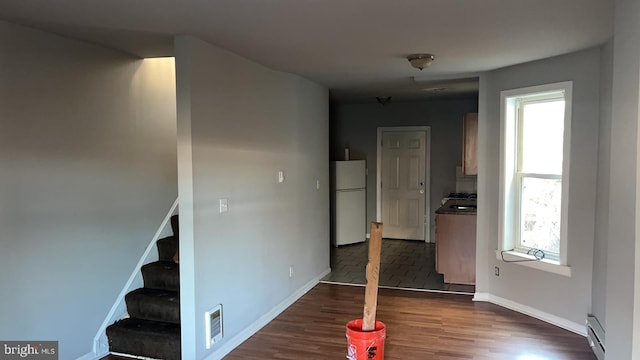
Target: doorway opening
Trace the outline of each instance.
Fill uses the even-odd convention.
[[[469,285],[446,284],[442,274],[436,273],[435,264],[436,250],[431,224],[436,215],[431,212],[430,175],[430,126],[409,126],[407,127],[377,127],[376,187],[376,221],[383,223],[383,236],[379,282],[380,287],[399,288],[421,291],[448,292],[473,294],[476,287]],[[368,241],[353,244],[336,247],[332,246],[330,255],[332,272],[324,278],[324,282],[366,286],[366,267],[368,260]]]

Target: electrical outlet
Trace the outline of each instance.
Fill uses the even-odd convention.
[[[289,269],[289,278],[292,278],[294,273],[294,268],[292,264]]]
[[[494,267],[494,272],[495,276],[500,276],[500,268],[497,266]]]

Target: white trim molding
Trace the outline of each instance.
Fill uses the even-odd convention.
[[[587,337],[587,330],[586,325],[577,323],[561,317],[551,314],[545,312],[529,306],[525,305],[484,292],[476,292],[472,301],[487,302],[515,311],[532,317],[580,335]]]
[[[314,278],[258,319],[228,341],[212,354],[205,358],[205,360],[218,360],[224,357],[274,319],[319,283],[321,279],[330,273],[332,269],[328,268],[318,276]]]
[[[514,264],[528,267],[568,277],[571,277],[571,267],[568,265],[562,265],[558,261],[547,259],[536,260],[534,256],[515,251],[505,251],[495,250],[496,258],[501,261]]]
[[[519,176],[523,176],[520,167],[519,155],[521,146],[519,136],[519,103],[526,100],[531,101],[535,99],[547,99],[553,95],[555,99],[564,99],[565,104],[564,108],[562,168],[561,174],[527,174],[527,176],[538,176],[543,178],[553,176],[560,176],[561,182],[560,239],[558,259],[559,264],[566,265],[568,257],[567,252],[567,245],[569,237],[568,228],[569,197],[571,146],[571,126],[573,99],[572,95],[573,81],[567,81],[515,89],[500,91],[500,166],[499,189],[499,205],[498,250],[510,250],[520,247],[520,210],[521,184]]]

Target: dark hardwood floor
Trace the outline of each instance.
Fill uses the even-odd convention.
[[[491,304],[472,302],[471,296],[379,289],[377,319],[385,323],[387,330],[385,345],[385,360],[420,360],[424,359],[445,360],[453,359],[516,360],[596,360],[588,345],[586,338],[535,319]],[[345,325],[349,321],[362,316],[364,288],[329,284],[319,284],[274,320],[228,355],[224,360],[267,359],[346,359]],[[115,357],[106,357],[110,360],[121,360]]]
[[[386,324],[385,360],[455,359],[572,360],[595,360],[588,345],[586,338],[518,313],[491,304],[473,302],[471,296],[379,289],[377,319]],[[228,355],[224,360],[247,359],[346,359],[345,325],[349,321],[362,316],[364,288],[338,285],[319,284],[273,321]]]

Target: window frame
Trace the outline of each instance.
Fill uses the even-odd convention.
[[[500,259],[505,259],[503,252],[507,252],[510,257],[530,259],[526,254],[527,248],[520,245],[520,221],[522,182],[523,177],[556,178],[561,178],[560,250],[560,254],[549,254],[541,261],[524,262],[518,263],[526,266],[539,267],[536,263],[566,266],[567,262],[568,232],[567,228],[568,206],[571,133],[572,93],[572,81],[562,82],[522,88],[502,91],[500,105],[501,124],[500,131],[500,177],[499,238],[498,250],[496,254],[500,253]],[[564,115],[562,175],[526,173],[521,173],[522,157],[521,145],[522,141],[522,128],[519,124],[524,106],[517,105],[561,98],[565,101]],[[549,270],[570,276],[570,271]]]
[[[563,183],[562,168],[560,174],[528,172],[523,171],[523,152],[524,135],[523,131],[524,125],[524,106],[531,104],[537,104],[562,100],[566,104],[565,93],[563,89],[555,92],[547,92],[540,94],[527,95],[515,97],[516,115],[515,114],[516,142],[516,146],[514,150],[516,152],[515,181],[515,222],[513,227],[514,233],[514,250],[519,252],[526,253],[533,248],[522,244],[522,198],[524,178],[531,178],[555,180],[559,180]],[[551,259],[558,261],[560,258],[560,252],[556,253],[545,251],[545,257]],[[563,134],[563,149],[564,147],[564,132]],[[562,217],[560,220],[562,226]]]

